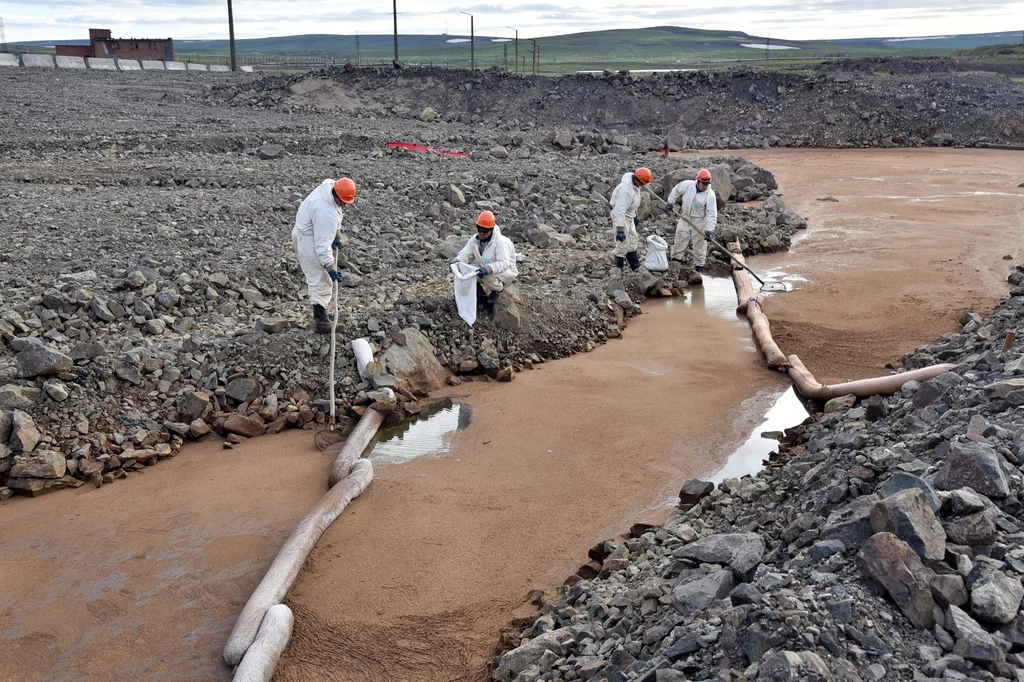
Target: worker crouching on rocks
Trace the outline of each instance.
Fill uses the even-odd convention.
[[[624,174],[620,182],[611,195],[611,216],[615,242],[613,253],[615,264],[623,275],[626,260],[634,272],[640,268],[640,262],[637,252],[639,239],[636,227],[639,221],[637,213],[641,203],[641,187],[649,185],[652,179],[652,173],[648,168],[642,167],[633,172]]]
[[[681,262],[688,250],[692,249],[696,273],[701,273],[706,261],[708,244],[711,240],[717,223],[717,208],[715,191],[710,188],[711,174],[706,168],[701,168],[698,172],[695,180],[685,180],[674,186],[668,197],[668,204],[674,207],[680,216],[670,257]],[[692,227],[687,221],[697,227]]]
[[[477,234],[471,238],[456,257],[456,261],[477,266],[477,299],[489,314],[493,315],[495,305],[499,299],[502,291],[518,277],[514,247],[510,239],[502,235],[492,212],[485,209],[476,220]]]
[[[338,232],[343,216],[342,207],[354,203],[356,195],[356,185],[350,178],[343,178],[336,180],[326,179],[303,200],[298,210],[292,237],[299,262],[305,276],[312,305],[315,331],[322,334],[331,333],[331,323],[326,313],[332,298],[332,280],[341,283],[342,277],[336,266],[333,251],[341,247],[341,240]]]

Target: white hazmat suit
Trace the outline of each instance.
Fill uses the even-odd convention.
[[[612,254],[617,258],[624,258],[628,253],[637,251],[639,241],[634,220],[641,203],[641,189],[633,183],[633,172],[628,172],[623,175],[620,182],[613,191],[611,197],[611,216],[614,240],[615,232],[625,232],[625,241],[616,241]]]
[[[681,218],[678,222],[670,258],[681,260],[689,247],[693,249],[695,266],[703,267],[706,261],[707,251],[706,233],[713,233],[717,223],[717,206],[715,192],[709,187],[703,192],[697,191],[695,180],[686,180],[677,184],[671,191],[668,197],[668,204],[673,205],[679,202]],[[698,228],[703,228],[703,233],[690,227],[682,218],[686,218]]]
[[[499,227],[495,226],[491,237],[486,243],[482,244],[477,236],[472,236],[456,257],[456,261],[487,269],[489,274],[478,280],[485,293],[499,292],[518,277],[514,247],[510,239],[502,235]]]
[[[343,218],[342,207],[335,202],[333,196],[334,179],[325,179],[320,186],[313,190],[301,203],[296,216],[295,225],[291,234],[300,265],[306,278],[310,299],[313,304],[328,308],[332,297],[332,282],[327,272],[334,267],[334,256],[332,252],[332,245]]]

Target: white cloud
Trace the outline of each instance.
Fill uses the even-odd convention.
[[[957,0],[768,0],[762,5],[752,5],[749,0],[723,0],[710,4],[704,0],[685,0],[667,7],[624,5],[621,0],[594,0],[588,4],[543,2],[469,3],[461,6],[435,0],[399,0],[399,33],[468,33],[469,19],[458,11],[474,12],[476,34],[494,36],[512,35],[506,26],[518,27],[521,38],[614,28],[637,28],[660,25],[738,31],[785,40],[869,37],[893,37],[1005,31],[1005,19],[1019,9],[1017,2],[983,0],[968,6]],[[9,41],[85,39],[89,27],[109,28],[119,37],[173,37],[180,40],[225,38],[227,34],[226,2],[217,0],[0,0],[0,11]],[[391,33],[391,3],[386,0],[351,0],[341,12],[337,0],[234,0],[236,37],[253,38],[314,33],[318,34]]]

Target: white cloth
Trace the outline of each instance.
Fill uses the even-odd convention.
[[[695,180],[686,180],[679,183],[671,190],[668,199],[669,205],[680,204],[680,215],[672,249],[672,258],[682,258],[689,247],[693,249],[696,264],[703,266],[706,256],[707,247],[704,235],[696,231],[688,225],[684,218],[706,233],[713,233],[717,224],[717,206],[715,192],[709,187],[703,192],[697,192]]]
[[[644,264],[648,271],[655,272],[663,272],[668,270],[668,258],[667,254],[668,246],[667,242],[658,235],[651,235],[647,237],[648,249],[647,255]]]
[[[490,273],[480,279],[480,283],[486,293],[490,294],[494,291],[503,291],[505,287],[517,278],[518,274],[515,251],[512,241],[501,234],[500,228],[496,226],[491,237],[486,244],[482,244],[476,235],[471,238],[456,257],[456,262],[474,266],[474,273],[477,268],[483,267]]]
[[[449,265],[455,277],[454,282],[454,293],[459,314],[464,321],[471,326],[475,323],[477,314],[476,297],[477,299],[476,284],[477,277],[476,272],[479,267],[461,262],[456,262]]]
[[[613,191],[611,197],[611,213],[613,240],[616,232],[624,232],[626,236],[625,241],[614,241],[613,253],[614,257],[624,257],[627,253],[638,250],[639,240],[634,223],[634,219],[640,206],[641,200],[640,188],[633,183],[633,173],[624,173],[620,182]]]
[[[305,275],[311,301],[326,308],[330,304],[332,293],[332,285],[327,270],[334,267],[334,257],[331,246],[341,224],[343,216],[342,208],[335,203],[332,194],[334,180],[326,179],[305,198],[298,209],[293,229],[291,234],[300,265]]]

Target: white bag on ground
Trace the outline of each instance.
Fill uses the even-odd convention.
[[[668,245],[664,239],[656,235],[651,235],[647,237],[648,247],[648,252],[644,264],[647,269],[652,272],[663,272],[668,270],[668,259],[667,255]]]
[[[475,323],[477,312],[476,290],[477,284],[477,266],[457,262],[450,265],[452,271],[455,277],[454,284],[454,292],[459,314],[464,321],[471,326]]]
[[[365,378],[365,371],[368,364],[373,361],[373,354],[372,349],[368,341],[364,338],[356,338],[351,343],[352,349],[354,353],[358,371],[361,378]]]

